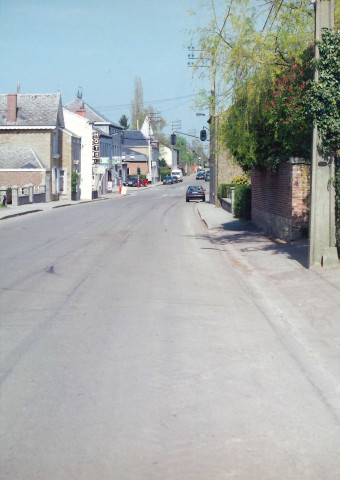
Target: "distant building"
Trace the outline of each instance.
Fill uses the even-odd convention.
[[[159,149],[159,142],[154,136],[148,117],[147,116],[141,130],[125,130],[123,133],[123,138],[122,153],[124,164],[125,162],[127,166],[128,175],[136,175],[138,166],[141,170],[141,174],[145,175],[149,181],[159,181],[159,161],[158,157]]]
[[[89,130],[83,124],[83,128],[79,122],[74,122],[69,115],[66,122],[71,122],[68,128],[73,129],[77,134],[85,128],[86,132],[86,139],[84,138],[86,152],[85,157],[82,162],[81,185],[81,194],[82,198],[89,197],[89,183],[91,183],[91,199],[102,193],[106,193],[110,183],[118,185],[119,181],[119,171],[124,169],[122,162],[122,137],[123,127],[112,122],[99,113],[82,100],[81,96],[79,96],[64,107],[64,111],[68,111],[73,113],[86,120]],[[91,163],[89,159],[89,150],[91,147]],[[77,127],[73,124],[77,123]]]

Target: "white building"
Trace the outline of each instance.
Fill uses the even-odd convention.
[[[178,166],[178,156],[179,150],[175,148],[170,148],[164,144],[160,144],[159,151],[159,159],[161,160],[165,160],[166,163],[169,168],[177,168]]]
[[[92,132],[93,130],[89,120],[84,117],[70,111],[64,108],[63,110],[65,127],[72,132],[81,137],[81,160],[80,183],[80,200],[92,200]]]

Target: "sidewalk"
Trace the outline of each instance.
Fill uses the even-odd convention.
[[[299,332],[306,334],[316,342],[323,342],[336,351],[340,356],[340,264],[336,267],[328,268],[318,267],[311,269],[307,269],[308,250],[308,240],[299,241],[288,244],[281,241],[277,241],[265,236],[252,223],[235,219],[232,214],[209,203],[197,203],[197,208],[202,221],[206,224],[212,243],[218,248],[223,250],[244,284],[260,308],[266,311],[274,325],[278,328],[284,324],[288,332],[293,332],[295,336],[299,337]]]
[[[98,198],[93,200],[80,200],[76,201],[70,200],[65,200],[53,201],[46,203],[34,203],[25,205],[21,205],[16,207],[9,205],[5,208],[0,208],[0,220],[5,220],[5,219],[29,214],[44,211],[48,211],[57,208],[73,206],[80,204],[99,201],[107,199],[111,199],[120,196],[119,191],[119,187],[115,186],[112,193],[106,193],[102,195]],[[145,187],[140,187],[140,189],[134,188],[129,187],[127,195],[128,195],[134,192],[147,190],[161,184],[160,182],[156,182],[158,183],[151,184]]]

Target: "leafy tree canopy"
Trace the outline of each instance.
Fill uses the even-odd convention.
[[[123,128],[125,130],[129,129],[130,125],[128,123],[128,117],[126,115],[122,115],[119,120],[119,123]]]
[[[225,147],[230,149],[236,161],[246,170],[256,167],[274,168],[278,162],[290,156],[301,156],[308,157],[310,152],[312,117],[317,120],[325,149],[334,151],[334,140],[338,145],[337,132],[339,128],[339,77],[337,72],[339,59],[336,43],[336,33],[328,43],[333,52],[323,56],[318,65],[320,69],[320,81],[318,85],[313,84],[313,71],[311,46],[314,39],[314,8],[309,0],[270,0],[263,2],[252,0],[228,0],[223,12],[219,15],[213,1],[212,16],[209,25],[195,31],[198,43],[199,58],[196,62],[196,72],[216,79],[217,85],[216,99],[206,92],[200,92],[202,103],[219,111],[220,138]],[[339,22],[340,0],[336,0],[335,19]],[[208,68],[199,68],[204,57],[209,59]]]

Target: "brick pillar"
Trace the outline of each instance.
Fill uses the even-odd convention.
[[[234,192],[235,188],[233,187],[231,187],[231,213],[234,213]]]
[[[7,121],[10,122],[16,122],[17,118],[17,94],[8,94],[7,97]]]
[[[5,206],[7,206],[7,188],[6,186],[2,186],[1,188],[0,186],[0,203]]]
[[[33,184],[28,184],[24,185],[25,186],[23,187],[28,189],[29,203],[33,203]]]
[[[46,172],[46,185],[45,196],[45,200],[46,202],[50,202],[51,200],[51,176],[50,172]]]
[[[12,185],[12,205],[13,207],[17,207],[18,205],[18,186],[14,185],[13,187]]]

